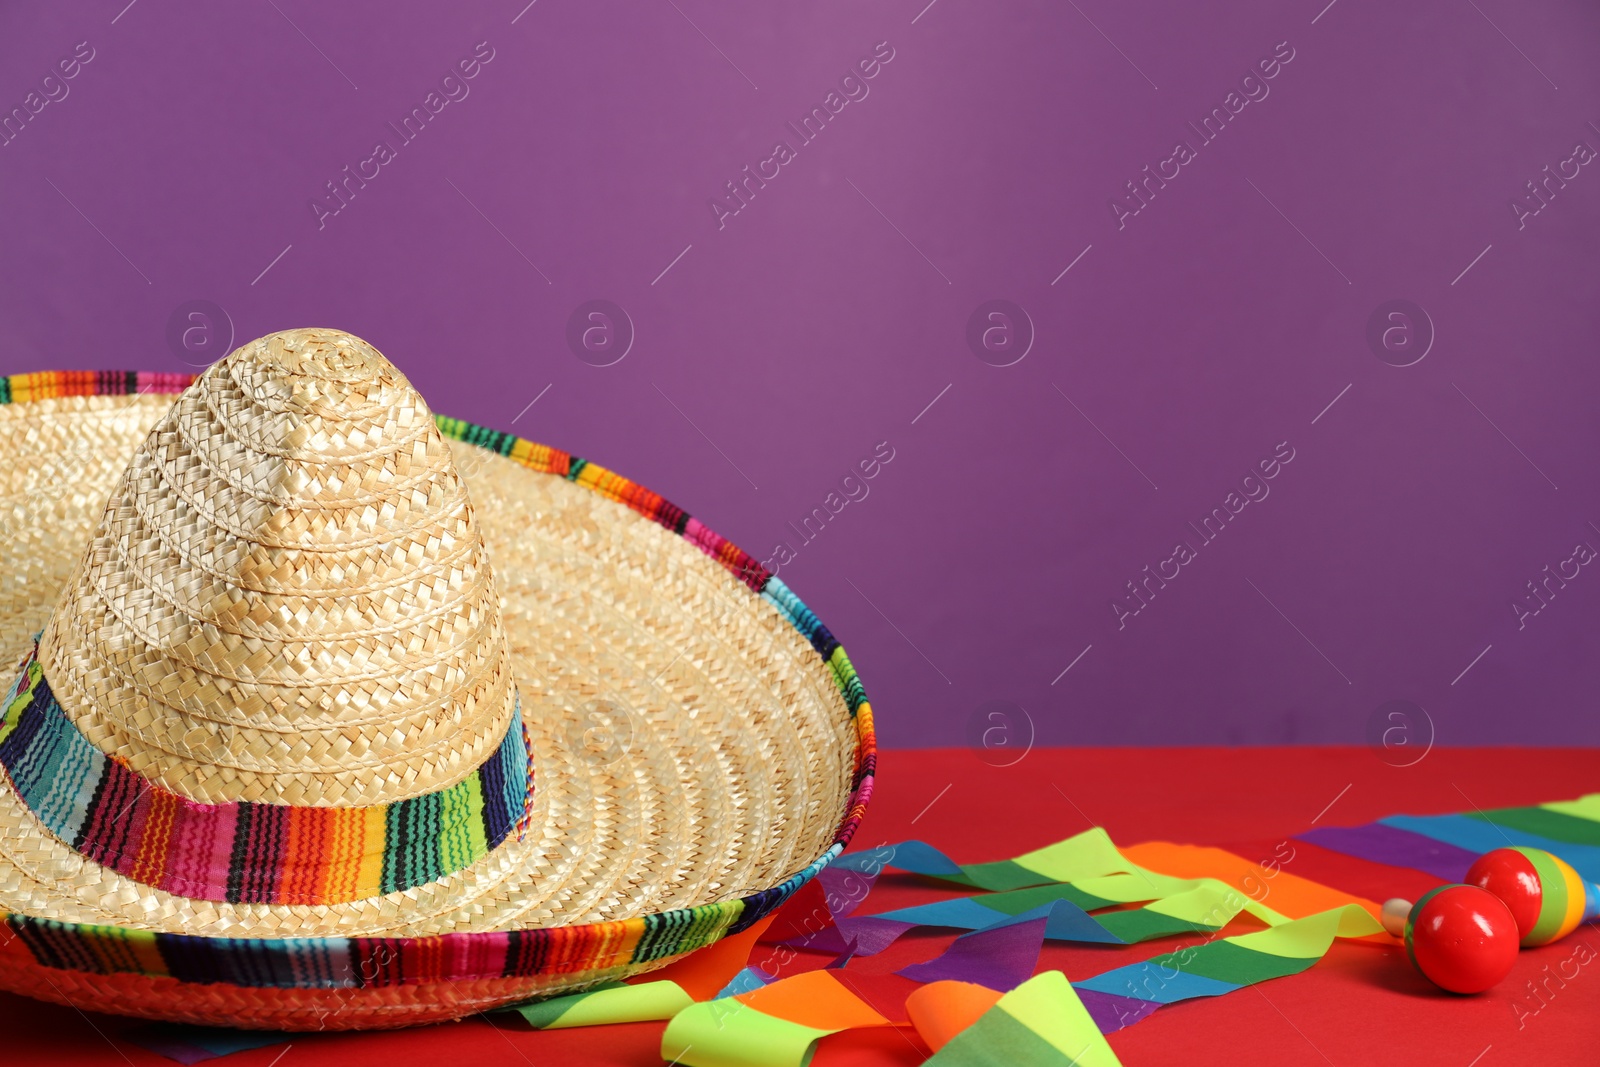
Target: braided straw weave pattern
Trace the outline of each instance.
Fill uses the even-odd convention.
[[[160,891],[91,862],[48,833],[7,784],[0,783],[0,905],[13,932],[44,920],[56,950],[41,967],[38,940],[0,933],[0,985],[61,1000],[93,996],[105,1010],[237,1025],[311,1027],[388,1026],[452,1017],[534,993],[551,993],[650,968],[750,922],[789,895],[847,842],[870,792],[873,771],[871,713],[843,650],[800,602],[755,562],[661,498],[574,456],[443,418],[446,454],[437,458],[421,402],[412,451],[468,488],[464,524],[482,544],[473,573],[492,572],[497,598],[474,614],[444,590],[435,602],[470,622],[498,613],[506,650],[503,673],[520,687],[537,783],[523,834],[463,870],[400,892],[332,905],[233,903],[192,899]],[[369,604],[298,609],[336,576],[309,565],[292,582],[262,566],[182,572],[171,566],[171,546],[235,545],[247,501],[209,512],[217,521],[202,534],[187,520],[152,526],[133,493],[134,512],[106,518],[163,545],[137,573],[149,605],[185,605],[189,629],[212,640],[159,641],[165,627],[129,626],[127,647],[83,638],[72,650],[105,672],[128,671],[133,649],[164,649],[188,676],[225,665],[235,692],[261,690],[249,717],[242,702],[210,704],[148,684],[196,736],[170,739],[124,704],[117,719],[97,702],[76,705],[100,743],[126,736],[151,777],[178,792],[282,787],[283,802],[334,801],[307,751],[278,743],[283,723],[314,708],[362,731],[375,704],[358,663],[317,637],[332,618],[366,633],[381,655],[401,655]],[[63,588],[95,611],[119,602],[72,576],[106,502],[152,425],[169,426],[178,460],[152,461],[145,476],[261,500],[291,499],[290,457],[266,451],[259,380],[215,369],[217,405],[241,435],[196,451],[198,411],[182,422],[164,394],[129,395],[135,382],[0,380],[12,403],[0,405],[0,521],[11,558],[0,584],[0,655],[20,661],[41,624],[78,614],[49,611]],[[92,947],[106,939],[81,923],[157,933],[222,957],[259,945],[295,946],[294,938],[408,946],[393,976],[336,989],[249,982],[226,968],[201,984],[141,949],[131,957]],[[279,520],[272,558],[305,558],[360,529],[354,513],[449,516],[449,494],[410,482],[411,504],[391,512],[359,500],[372,487],[353,474],[339,485],[349,513]],[[304,662],[335,665],[366,696],[298,704],[286,666],[200,649],[248,649],[272,634]],[[487,970],[460,963],[450,940],[510,929],[561,936],[533,956],[506,948]],[[378,762],[340,779],[339,789],[396,797],[457,773],[427,762],[415,775]],[[328,438],[364,477],[396,426],[374,406],[360,433]],[[283,461],[284,482],[247,476],[235,468],[245,444]],[[405,568],[378,552],[359,557],[356,573],[406,589]],[[219,736],[232,771],[211,773],[199,758]],[[442,566],[466,568],[448,546],[412,542]],[[273,611],[228,609],[240,589]],[[463,677],[481,663],[462,639]],[[345,754],[408,752],[403,742]],[[392,634],[407,632],[401,609]]]
[[[481,764],[503,739],[516,702],[493,580],[461,478],[422,398],[388,361],[364,342],[336,331],[296,330],[253,341],[216,364],[175,402],[134,454],[44,635],[39,656],[61,705],[89,740],[147,779],[192,801],[354,806],[388,803],[453,785]]]

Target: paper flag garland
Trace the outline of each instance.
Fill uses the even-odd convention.
[[[1145,869],[1131,854],[1185,874],[1214,871],[1233,877],[1257,867],[1223,850],[1157,844],[1121,851],[1097,828],[1013,860],[962,866],[922,841],[877,850],[858,872],[870,880],[888,864],[964,886],[1001,886],[997,891],[871,916],[851,917],[862,897],[822,893],[825,914],[840,916],[835,927],[795,937],[796,943],[844,953],[833,966],[880,950],[907,929],[931,925],[970,930],[934,959],[900,969],[900,976],[931,983],[905,1009],[943,1064],[1117,1063],[1102,1036],[1146,1017],[1164,1004],[1219,994],[1304,970],[1325,954],[1334,937],[1383,936],[1372,903],[1284,874],[1272,909],[1216,878],[1180,878]],[[758,969],[745,967],[712,999],[683,1005],[688,994],[670,980],[634,999],[609,988],[523,1009],[537,1025],[563,1025],[628,1012],[627,1018],[661,1017],[677,1004],[663,1037],[662,1056],[690,1067],[798,1067],[808,1061],[818,1040],[845,1029],[897,1025],[839,981],[839,971],[827,968],[773,981]],[[1270,924],[1259,932],[1211,940],[1096,976],[1073,987],[1058,972],[1029,978],[1047,936],[1120,944],[1178,933],[1216,933],[1243,910]],[[770,932],[781,934],[804,928],[780,922]],[[958,1026],[943,1017],[947,1008],[958,1016]],[[1103,911],[1141,901],[1144,907]]]
[[[1119,1014],[1111,1020],[1117,1030],[1149,1015],[1156,1007],[1199,997],[1215,996],[1275,978],[1302,972],[1324,956],[1336,937],[1354,938],[1383,933],[1381,924],[1364,908],[1352,905],[1295,920],[1257,932],[1215,940],[1109,971],[1075,984],[1080,989],[1144,1004],[1128,1004],[1126,1018]],[[1123,1006],[1102,1002],[1109,1009]]]
[[[921,988],[907,1000],[907,1011],[920,1036],[938,1053],[928,1063],[949,1067],[1059,1065],[1063,1067],[1120,1067],[1119,1062],[1072,986],[1058,970],[1033,977],[1004,995],[961,982],[941,982]],[[840,983],[834,971],[820,970],[783,979],[752,995],[691,1006],[678,1014],[667,1027],[661,1050],[662,1058],[690,1067],[804,1067],[819,1039],[847,1029],[896,1025]]]
[[[926,1063],[932,1067],[1120,1067],[1120,1063],[1061,971],[1053,971],[1038,975],[1003,996],[967,1028],[953,1037]]]
[[[1123,851],[1130,860],[1181,878],[1205,877],[1221,882],[1263,905],[1270,902],[1271,910],[1289,918],[1299,918],[1352,903],[1360,905],[1376,917],[1381,911],[1377,903],[1278,869],[1270,872],[1262,863],[1250,861],[1220,848],[1153,842],[1129,847]],[[1273,921],[1263,914],[1263,921]]]
[[[1048,936],[1054,939],[1119,944],[1119,939],[1084,911],[1085,906],[1106,907],[1108,902],[1097,900],[1067,885],[957,898],[874,915],[841,918],[835,926],[792,942],[795,946],[821,951],[837,951],[846,944],[854,945],[855,955],[870,956],[884,950],[903,934],[919,927],[941,927],[968,930],[983,930],[1009,922],[1022,915],[1048,918]]]
[[[661,1055],[686,1067],[802,1067],[823,1037],[850,1029],[894,1026],[914,1029],[934,1053],[936,1067],[1018,1067],[1025,1063],[1117,1067],[1103,1036],[1147,1017],[1164,1005],[1228,992],[1303,971],[1322,958],[1337,937],[1390,941],[1376,920],[1377,903],[1216,848],[1153,842],[1120,849],[1098,828],[1010,860],[962,865],[925,842],[913,841],[844,856],[792,898],[779,915],[642,979],[515,1008],[533,1027],[550,1028],[667,1019]],[[1364,859],[1458,880],[1477,853],[1512,842],[1556,852],[1593,882],[1600,873],[1600,793],[1574,801],[1459,815],[1390,817],[1361,827],[1314,829],[1296,840]],[[1071,984],[1057,971],[1031,977],[1045,939],[1125,945],[1173,934],[1200,934],[1202,941]],[[872,915],[856,915],[882,870],[889,866],[982,892]],[[856,955],[871,956],[918,926],[966,931],[935,958],[899,969],[899,977],[866,975],[849,966]],[[823,969],[777,978],[787,947],[759,959],[751,953],[761,939],[834,953]],[[200,1029],[175,1026],[169,1057],[208,1056]],[[875,982],[927,982],[905,999],[902,1019]],[[1267,928],[1229,937],[1219,934],[1241,912],[1255,916]],[[281,1042],[283,1035],[248,1035],[259,1044]]]
[[[883,868],[893,856],[887,846],[852,854],[848,865],[831,864],[793,895],[777,913],[769,918],[771,928],[765,936],[766,940],[784,942],[814,934],[830,927],[838,920],[851,914],[866,900]]]
[[[931,1050],[937,1052],[959,1033],[974,1023],[998,1001],[1002,994],[992,989],[969,982],[945,980],[930,983],[912,992],[907,998],[906,1009],[909,1018]]]
[[[1494,824],[1485,819],[1467,815],[1446,815],[1422,817],[1399,815],[1380,820],[1382,824],[1417,833],[1455,846],[1476,854],[1511,845],[1539,848],[1559,855],[1587,881],[1600,880],[1600,848],[1568,842],[1553,841],[1545,837],[1524,832],[1513,827]]]
[[[825,969],[806,972],[737,996],[691,1005],[674,1015],[662,1038],[661,1057],[688,1067],[799,1067],[808,1062],[818,1039],[848,1029],[890,1025],[890,1021],[841,983],[836,971]]]
[[[716,994],[717,999],[754,991],[773,981],[774,977],[760,968],[752,966],[741,970]]]
[[[842,856],[831,865],[842,870],[880,870],[884,865],[974,888],[996,891],[1011,890],[1115,874],[1132,873],[1136,868],[1121,855],[1104,830],[1097,827],[1050,846],[1004,861],[970,865],[957,864],[931,845],[915,840],[881,847],[870,852]]]
[[[1479,811],[1458,815],[1428,816],[1397,815],[1358,827],[1314,829],[1296,838],[1326,849],[1370,861],[1419,870],[1449,882],[1461,881],[1468,867],[1481,853],[1509,845],[1539,848],[1562,857],[1588,882],[1600,881],[1600,793],[1572,801],[1558,802],[1532,807]]]
[[[1551,802],[1538,806],[1539,810],[1568,815],[1582,821],[1593,823],[1600,823],[1600,793],[1595,793],[1570,801]],[[1507,811],[1532,810],[1530,809],[1501,809],[1492,814],[1499,815]],[[1589,842],[1600,844],[1600,834],[1596,834],[1596,840]]]
[[[518,1006],[514,1009],[535,1029],[553,1029],[614,1023],[668,1020],[695,1002],[678,983],[666,979],[636,984],[610,983],[585,992],[538,1001]]]
[[[1582,802],[1572,802],[1566,805],[1556,804],[1543,807],[1504,809],[1491,812],[1473,812],[1468,816],[1479,818],[1503,828],[1539,836],[1551,841],[1600,847],[1600,822],[1561,810],[1564,805],[1570,810]]]
[[[1042,914],[1035,918],[1011,919],[979,931],[962,935],[937,958],[902,968],[896,973],[918,982],[957,980],[974,983],[999,991],[1013,989],[1030,978],[1036,968],[1046,934],[1047,917]]]
[[[741,972],[755,966],[751,961],[751,952],[768,930],[774,918],[769,915],[745,930],[707,946],[653,973],[650,980],[668,980],[676,982],[694,1001],[713,998]]]
[[[1295,839],[1333,851],[1378,863],[1418,869],[1449,883],[1460,883],[1477,854],[1406,830],[1378,823],[1373,823],[1362,826],[1317,828]]]
[[[942,927],[981,931],[1024,919],[1045,918],[1047,939],[1087,943],[1130,944],[1176,934],[1215,931],[1245,910],[1266,922],[1282,922],[1285,916],[1216,879],[1178,879],[1141,870],[1136,873],[1084,879],[1070,883],[957,898],[873,915],[842,918],[835,926],[789,942],[797,946],[822,951],[837,951],[848,942],[856,955],[868,956],[883,951],[903,934],[918,927]],[[1144,907],[1091,916],[1088,911],[1142,901],[1153,901]]]

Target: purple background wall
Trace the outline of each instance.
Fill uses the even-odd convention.
[[[764,559],[842,636],[873,694],[887,745],[962,744],[999,724],[1019,744],[1355,742],[1400,729],[1410,743],[1600,743],[1600,573],[1581,562],[1600,541],[1596,355],[1600,149],[1600,11],[1584,0],[1138,4],[1117,0],[838,0],[786,5],[683,0],[342,4],[255,0],[229,5],[111,1],[0,10],[0,112],[22,107],[0,148],[0,368],[184,368],[276,328],[329,324],[366,336],[408,373],[438,410],[568,448],[659,490]],[[568,318],[597,298],[623,308],[635,337],[621,361],[568,345]],[[792,529],[881,441],[894,456],[808,544]],[[809,145],[789,129],[877,47],[883,61]],[[391,129],[481,43],[481,62],[409,144]],[[968,345],[974,310],[997,298],[1014,304],[1010,349]],[[775,175],[733,215],[709,207],[747,164]],[[169,322],[209,300],[228,317],[169,343]],[[341,205],[326,189],[348,166],[377,173]],[[1148,566],[1174,576],[1145,604],[1127,592]],[[1187,524],[1246,499],[1211,543]],[[1142,204],[1126,190],[1146,166],[1171,178]],[[1571,578],[1536,601],[1527,588],[1548,566]],[[1262,459],[1293,452],[1271,480],[1241,481]],[[1209,143],[1193,128],[1215,107],[1230,117]],[[42,85],[81,41],[93,59]],[[1413,302],[1402,318],[1368,323],[1391,300]],[[1240,80],[1277,51],[1271,79]],[[394,158],[364,165],[381,139]],[[764,165],[781,139],[794,158]]]

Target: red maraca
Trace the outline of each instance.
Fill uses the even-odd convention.
[[[1493,893],[1507,905],[1516,921],[1522,946],[1529,947],[1544,945],[1570,934],[1580,923],[1596,917],[1598,894],[1595,887],[1585,883],[1571,866],[1551,853],[1536,848],[1508,847],[1493,850],[1483,855],[1469,868],[1465,881]]]
[[[1410,960],[1428,979],[1449,992],[1480,993],[1507,977],[1515,962],[1519,946],[1519,926],[1506,904],[1486,890],[1474,885],[1445,885],[1427,893],[1414,905],[1397,898],[1384,903],[1382,920],[1389,933],[1404,937]]]

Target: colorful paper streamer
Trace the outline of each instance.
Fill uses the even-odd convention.
[[[963,868],[921,841],[894,847],[894,867],[906,861],[913,871],[967,886],[980,877],[996,884],[1044,878],[1047,872],[1061,875],[1117,869],[1118,873],[1085,874],[1066,882],[951,899],[874,915],[842,917],[834,925],[788,942],[808,949],[837,952],[849,944],[856,955],[879,953],[908,931],[921,927],[940,927],[979,931],[1005,926],[1022,919],[1046,918],[1045,936],[1052,940],[1108,944],[1129,944],[1175,934],[1218,930],[1244,910],[1269,923],[1284,921],[1286,917],[1235,888],[1211,878],[1175,878],[1139,867],[1117,850],[1103,830],[1096,829],[1018,859]],[[1100,910],[1150,900],[1145,907],[1090,915],[1089,911]]]
[[[1035,918],[1021,918],[958,937],[942,954],[930,960],[901,968],[897,974],[921,983],[953,980],[976,984],[1002,992],[1013,989],[1031,977],[1037,965],[1046,933],[1047,916],[1041,915]]]
[[[1421,871],[1449,882],[1459,882],[1472,862],[1483,853],[1499,847],[1520,846],[1539,848],[1563,858],[1588,882],[1600,881],[1600,792],[1573,800],[1528,807],[1471,811],[1465,814],[1424,816],[1396,815],[1356,827],[1320,827],[1297,838],[1335,852],[1374,862]]]
[[[1118,849],[1099,827],[1008,860],[962,865],[924,841],[910,841],[843,856],[798,894],[779,915],[630,984],[619,983],[514,1008],[536,1029],[667,1019],[661,1055],[689,1067],[802,1067],[825,1036],[862,1027],[913,1026],[932,1050],[937,1067],[1017,1067],[1025,1063],[1117,1067],[1103,1036],[1147,1017],[1164,1005],[1228,992],[1306,970],[1326,954],[1335,938],[1384,938],[1375,903],[1216,848],[1154,842]],[[1361,827],[1321,827],[1298,837],[1324,849],[1455,880],[1478,853],[1510,843],[1545,849],[1563,857],[1591,882],[1600,874],[1600,793],[1577,800],[1456,815],[1394,816]],[[890,1018],[850,987],[868,979],[848,967],[855,956],[878,953],[907,931],[923,926],[966,931],[937,956],[896,973],[923,984],[905,1000],[905,1019]],[[1045,939],[1124,945],[1174,934],[1206,934],[1206,940],[1070,984],[1058,971],[1031,977]],[[887,866],[983,892],[871,915],[856,915]],[[168,1026],[172,1034],[139,1043],[184,1062],[285,1040],[284,1036]],[[824,968],[777,979],[750,955],[761,938],[837,954]],[[1215,936],[1240,913],[1253,914],[1267,929],[1226,937]]]
[[[842,1030],[890,1025],[890,1021],[840,982],[837,971],[825,969],[805,972],[738,996],[689,1005],[674,1016],[663,1034],[661,1052],[662,1059],[689,1067],[800,1067],[809,1062],[817,1041]]]
[[[1413,832],[1479,854],[1510,845],[1538,848],[1558,855],[1568,863],[1587,881],[1600,881],[1600,847],[1558,841],[1493,822],[1491,816],[1479,817],[1464,815],[1413,816],[1400,815],[1379,820],[1382,824]]]
[[[1166,1004],[1217,995],[1306,970],[1326,954],[1335,938],[1383,938],[1374,903],[1285,872],[1271,871],[1222,849],[1154,842],[1119,850],[1099,828],[1010,860],[962,865],[925,842],[911,841],[841,858],[830,881],[820,881],[803,924],[781,916],[771,932],[801,946],[840,953],[832,967],[881,951],[907,930],[928,926],[968,930],[937,957],[897,972],[925,984],[907,1002],[907,1014],[936,1051],[935,1064],[1092,1063],[1104,1043],[1100,1036],[1141,1020]],[[765,972],[748,966],[720,990],[721,999],[679,1007],[664,1035],[662,1056],[696,1067],[791,1067],[805,1062],[822,1037],[855,1027],[896,1025],[823,970],[771,982]],[[1600,857],[1599,795],[1562,804],[1451,816],[1395,816],[1364,827],[1318,829],[1302,839],[1337,851],[1456,877],[1477,853],[1511,841],[1570,855],[1587,866]],[[1208,940],[1069,984],[1057,973],[1029,978],[1045,938],[1117,944],[1182,933],[1214,934],[1244,911],[1268,924],[1265,930]],[[867,916],[854,915],[885,866],[988,892]],[[555,1018],[599,1017],[617,1012],[601,1000],[584,1009],[564,1004]],[[649,1003],[659,1016],[688,994]]]
[[[880,869],[887,866],[973,888],[995,891],[1012,890],[1121,873],[1132,873],[1136,868],[1123,857],[1104,830],[1097,827],[1057,843],[1008,860],[961,866],[928,843],[916,840],[885,846],[867,853],[843,855],[831,865],[842,870]]]
[[[930,1049],[937,1052],[959,1033],[969,1027],[998,1002],[1002,994],[985,986],[962,981],[944,980],[929,983],[912,992],[906,1000],[906,1012],[911,1022]]]
[[[1477,855],[1453,845],[1379,822],[1356,827],[1323,827],[1301,835],[1297,839],[1332,851],[1377,863],[1416,869],[1450,883],[1460,883]]]
[[[677,982],[666,979],[635,984],[611,983],[584,992],[537,1001],[517,1006],[514,1010],[535,1029],[555,1029],[615,1023],[668,1020],[695,1002]]]
[[[1252,984],[1303,972],[1324,956],[1336,937],[1359,938],[1383,933],[1381,924],[1364,907],[1348,905],[1255,932],[1214,940],[1115,969],[1076,983],[1078,989],[1140,1002],[1158,1007],[1200,997],[1222,995]],[[1117,1030],[1149,1015],[1155,1009],[1138,1006],[1130,1009],[1129,1017],[1112,1020]]]
[[[927,1064],[931,1067],[1118,1067],[1120,1062],[1070,984],[1060,971],[1051,971],[1038,975],[1004,995],[972,1024],[944,1043]]]

